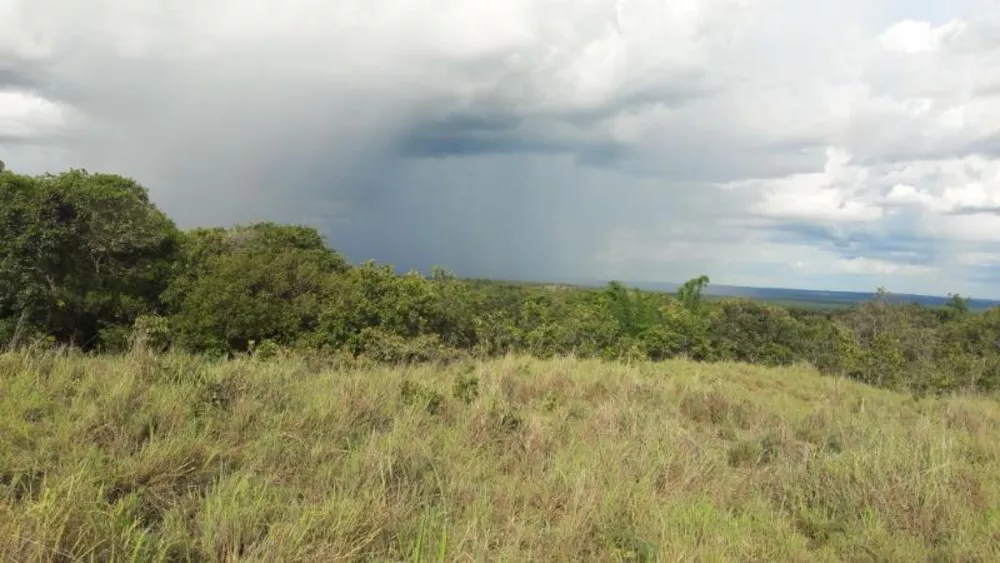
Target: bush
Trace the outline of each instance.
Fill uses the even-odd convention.
[[[805,348],[800,326],[787,310],[759,302],[743,299],[726,299],[713,308],[708,316],[708,328],[713,354],[717,359],[761,364],[770,366],[791,365],[795,360],[803,357]]]
[[[91,174],[82,170],[72,170],[61,174],[32,177],[8,173],[0,174],[0,319],[22,319],[62,343],[88,348],[123,346],[123,338],[138,315],[154,311],[159,305],[159,295],[171,281],[180,235],[171,220],[149,201],[147,190],[129,178],[108,174]]]
[[[171,332],[168,320],[164,317],[157,315],[141,315],[136,320],[132,328],[130,340],[131,347],[148,349],[159,352],[167,350],[171,345]]]
[[[285,352],[281,346],[272,340],[265,340],[259,343],[251,342],[249,351],[254,360],[265,362],[275,358],[283,356]]]
[[[424,335],[412,338],[407,338],[376,328],[365,328],[354,340],[354,352],[358,356],[378,362],[390,364],[410,364],[430,362],[453,362],[461,359],[465,356],[459,351],[446,347],[437,335]]]
[[[648,357],[653,360],[661,360],[680,356],[684,356],[694,359],[705,359],[711,355],[710,345],[704,320],[695,312],[687,308],[680,302],[670,298],[660,309],[661,315],[661,323],[650,328],[643,333],[641,338]]]
[[[320,312],[334,290],[335,275],[343,272],[346,266],[339,255],[324,246],[317,233],[302,227],[280,227],[267,224],[223,230],[197,231],[189,236],[185,249],[184,272],[164,295],[174,312],[172,323],[182,346],[199,351],[221,348],[227,352],[246,352],[251,341],[271,340],[288,346],[317,327]]]

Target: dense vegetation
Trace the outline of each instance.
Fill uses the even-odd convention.
[[[559,561],[1000,561],[1000,409],[994,399],[972,395],[921,398],[816,373],[803,367],[767,368],[728,363],[708,365],[683,360],[632,363],[519,357],[409,367],[359,366],[357,360],[329,356],[217,359],[180,353],[154,354],[139,347],[122,356],[21,351],[0,356],[0,560],[7,561]]]
[[[844,375],[877,385],[929,392],[963,389],[994,390],[1000,387],[1000,308],[972,314],[957,295],[943,311],[890,302],[882,293],[870,302],[833,312],[798,311],[746,299],[704,300],[701,293],[709,281],[705,276],[687,282],[675,295],[641,292],[613,282],[601,290],[461,280],[439,268],[428,278],[417,273],[397,275],[391,266],[368,262],[352,266],[311,227],[267,223],[181,232],[149,199],[144,188],[128,177],[72,171],[35,177],[0,171],[0,343],[7,348],[47,342],[106,352],[126,350],[137,338],[152,346],[227,356],[246,352],[269,354],[285,349],[349,355],[393,363],[523,354],[542,358],[569,355],[586,358],[663,360],[680,356],[702,361],[738,361],[772,366],[809,363],[825,373]]]

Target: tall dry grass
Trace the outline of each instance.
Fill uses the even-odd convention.
[[[27,353],[0,355],[0,559],[12,561],[340,561],[344,560],[551,561],[729,561],[1000,560],[1000,403],[985,397],[913,398],[798,369],[766,369],[735,365],[703,365],[681,361],[627,365],[587,361],[516,358],[443,367],[390,368],[323,365],[312,359],[284,358],[222,362],[178,354],[107,357]]]

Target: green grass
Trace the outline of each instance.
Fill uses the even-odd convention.
[[[587,361],[515,358],[442,367],[395,368],[337,366],[314,359],[218,362],[186,355],[102,357],[18,353],[0,357],[0,561],[577,561],[739,561],[1000,560],[1000,404],[986,397],[914,398],[795,368],[773,369],[682,362],[615,364]]]

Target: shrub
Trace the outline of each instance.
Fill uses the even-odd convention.
[[[791,364],[801,356],[804,348],[799,325],[787,310],[759,302],[743,299],[726,299],[713,308],[708,317],[708,329],[714,354],[720,359],[775,366]]]

